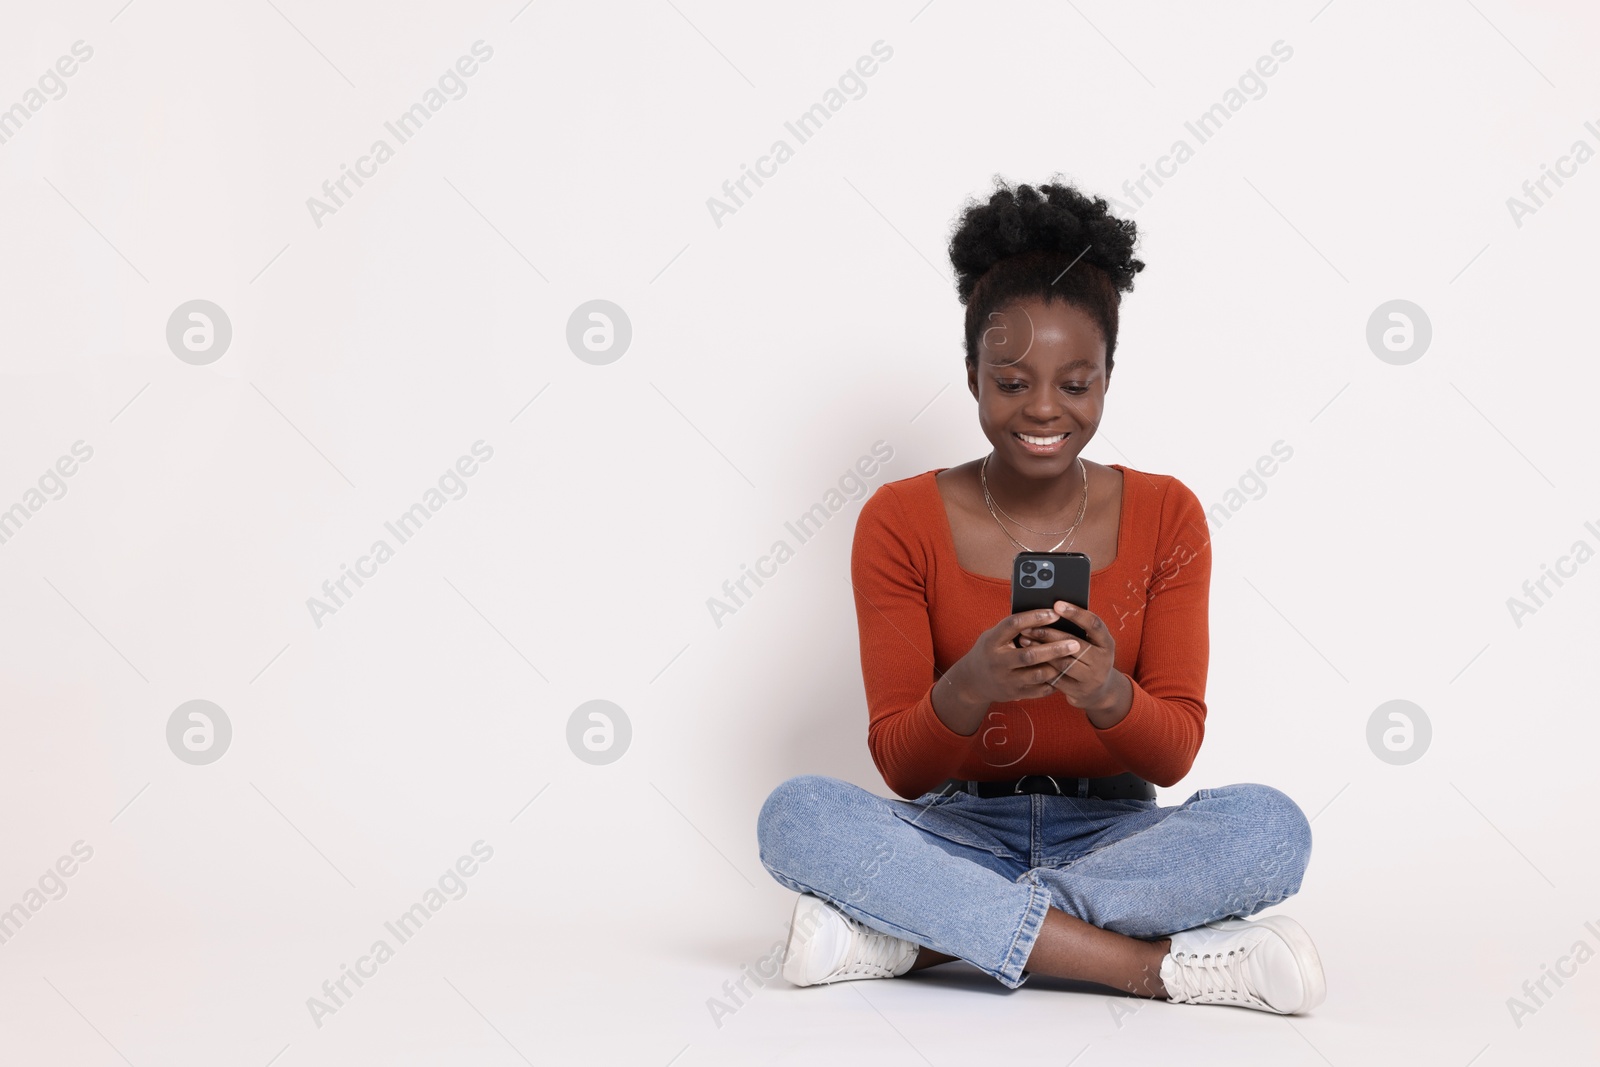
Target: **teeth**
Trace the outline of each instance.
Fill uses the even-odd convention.
[[[1017,436],[1027,443],[1039,446],[1043,446],[1053,444],[1064,440],[1066,434],[1059,434],[1048,437],[1041,437],[1018,433]]]

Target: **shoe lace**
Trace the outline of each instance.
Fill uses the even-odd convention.
[[[1174,981],[1168,983],[1169,999],[1176,1001],[1222,1000],[1235,1001],[1263,1001],[1261,995],[1250,985],[1246,951],[1231,949],[1224,953],[1174,954]]]
[[[886,977],[891,975],[904,952],[905,940],[889,934],[873,930],[858,921],[846,916],[852,928],[853,940],[845,962],[840,969],[840,975],[868,975],[876,977]]]

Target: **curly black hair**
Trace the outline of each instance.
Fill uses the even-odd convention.
[[[1133,221],[1113,217],[1104,198],[1086,196],[1071,185],[1055,179],[1036,188],[1025,183],[1014,187],[996,176],[996,189],[985,203],[970,198],[951,232],[948,251],[957,276],[958,296],[966,307],[965,330],[966,361],[977,362],[979,335],[990,314],[1024,298],[1062,299],[1088,313],[1099,325],[1106,344],[1106,372],[1110,375],[1116,344],[1121,292],[1132,290],[1135,276],[1146,265],[1132,255],[1138,231]]]

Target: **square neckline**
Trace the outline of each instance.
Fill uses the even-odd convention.
[[[1011,588],[1010,577],[1001,579],[971,571],[960,563],[948,512],[937,484],[937,475],[951,468],[936,468],[928,474],[931,489],[935,496],[941,520],[940,524],[945,548],[959,571],[974,579]],[[1125,520],[1128,510],[1128,487],[1127,468],[1117,462],[1104,465],[1118,470],[1123,476],[1116,542],[1116,552],[1112,561],[1100,568],[1091,570],[1091,577],[1101,574],[1115,566],[1125,556],[1128,524]]]

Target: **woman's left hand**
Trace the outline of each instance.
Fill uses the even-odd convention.
[[[1079,626],[1087,635],[1087,641],[1074,637],[1079,643],[1079,651],[1053,661],[1057,671],[1066,670],[1053,684],[1073,705],[1089,713],[1092,721],[1115,709],[1120,702],[1123,675],[1115,668],[1115,641],[1100,617],[1088,609],[1058,600],[1051,608],[1061,617]],[[1023,645],[1061,640],[1062,632],[1050,627],[1024,629],[1018,641]],[[1112,724],[1095,722],[1102,726]]]

